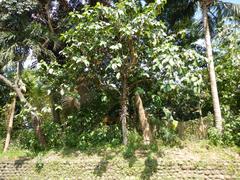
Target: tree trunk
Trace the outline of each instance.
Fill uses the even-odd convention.
[[[122,88],[121,101],[121,105],[120,120],[122,124],[122,128],[123,142],[124,145],[127,145],[128,141],[128,133],[127,124],[128,108],[128,89],[127,80],[127,76],[128,75],[124,74],[122,76]]]
[[[144,145],[145,144],[147,145],[150,144],[151,136],[150,124],[149,124],[144,108],[141,97],[140,96],[137,92],[135,95],[135,104],[138,111],[138,116],[140,121],[141,127],[143,134]]]
[[[7,134],[6,138],[3,152],[6,152],[8,148],[10,143],[11,135],[13,124],[13,120],[15,111],[16,101],[16,97],[14,97],[11,105],[9,109],[10,113],[9,119],[8,119]]]
[[[200,118],[199,127],[198,131],[199,129],[199,138],[202,139],[206,137],[206,124],[205,126],[202,114],[202,110],[201,103],[199,103],[199,112]]]
[[[36,111],[32,106],[26,99],[21,91],[21,89],[16,85],[15,85],[10,81],[2,75],[0,73],[0,81],[4,82],[5,84],[15,91],[21,102],[25,104],[26,107],[30,110],[31,114],[32,122],[35,132],[36,135],[41,145],[41,146],[45,147],[46,145],[45,139],[43,134],[42,133],[40,125],[41,123],[40,118],[38,116]]]
[[[212,48],[210,32],[208,20],[208,13],[207,15],[208,8],[206,4],[205,5],[203,0],[202,2],[202,10],[204,27],[205,37],[205,41],[207,54],[208,64],[209,73],[211,89],[212,98],[213,102],[214,114],[215,121],[215,125],[219,132],[222,132],[222,119],[220,105],[218,94],[215,71],[214,65]]]
[[[56,95],[53,93],[52,92],[50,96],[51,100],[51,108],[53,119],[54,122],[59,124],[60,125],[61,125],[60,110],[58,109],[56,109],[57,99]]]
[[[183,121],[178,121],[178,123],[176,129],[180,139],[184,139],[185,124],[185,122]]]

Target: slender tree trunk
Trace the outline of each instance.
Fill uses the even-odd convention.
[[[199,113],[200,117],[199,130],[199,138],[202,139],[206,137],[206,127],[203,120],[202,111],[201,103],[199,103]]]
[[[180,139],[184,139],[185,124],[185,122],[183,121],[178,121],[178,123],[176,129]]]
[[[22,103],[24,103],[26,107],[30,110],[32,121],[33,126],[35,131],[35,133],[41,145],[41,146],[45,147],[46,145],[45,139],[40,127],[41,121],[37,114],[36,110],[32,107],[32,106],[26,99],[21,91],[21,89],[16,85],[15,85],[5,77],[4,76],[0,74],[0,81],[4,82],[7,86],[14,90]]]
[[[209,73],[211,89],[212,98],[213,102],[214,114],[215,121],[215,125],[219,132],[222,132],[222,119],[220,105],[219,99],[217,86],[216,79],[215,70],[214,65],[212,48],[210,32],[207,13],[208,9],[206,4],[202,0],[202,10],[204,27],[205,37],[205,41],[207,54],[208,64]]]
[[[11,137],[11,134],[13,126],[13,122],[15,110],[16,102],[16,95],[14,95],[12,103],[9,110],[8,110],[10,113],[10,115],[7,120],[8,120],[7,123],[7,133],[5,141],[4,150],[2,151],[6,152],[9,146]],[[22,69],[21,63],[20,62],[16,62],[16,71],[15,86],[18,86],[20,74],[20,72]]]
[[[137,114],[138,114],[137,110],[138,111],[136,104],[135,102],[134,104],[135,101],[135,97],[133,97],[132,101],[134,103],[133,111],[133,118],[132,119],[133,123],[133,127],[135,127],[136,131],[140,131],[140,126],[138,122],[138,118],[137,120],[138,116]]]
[[[150,124],[149,124],[144,108],[141,97],[140,96],[137,92],[135,95],[135,101],[136,107],[138,110],[138,114],[141,126],[142,132],[143,132],[143,136],[144,144],[148,145],[149,143],[150,145],[151,135]]]
[[[53,120],[54,122],[59,124],[60,126],[61,124],[60,111],[57,109],[56,108],[57,98],[55,94],[53,92],[50,96],[51,100],[51,109],[53,117]]]
[[[128,75],[124,74],[122,76],[122,88],[121,101],[121,105],[120,120],[122,124],[122,128],[123,142],[124,145],[127,145],[128,141],[128,133],[127,124],[128,108],[128,89],[127,80],[127,76]]]
[[[13,126],[13,120],[15,111],[16,101],[16,97],[14,97],[11,105],[9,109],[10,113],[9,119],[8,119],[7,134],[6,138],[3,152],[6,152],[9,146],[11,137],[11,134]]]

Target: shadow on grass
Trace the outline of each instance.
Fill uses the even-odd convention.
[[[31,158],[25,157],[19,157],[18,159],[14,161],[14,165],[16,169],[21,168],[27,161],[31,160]]]
[[[136,149],[137,151],[137,146],[136,148],[133,144],[129,144],[126,148],[124,152],[123,150],[123,158],[128,161],[129,167],[133,167],[133,166],[137,160],[137,158],[135,154]]]
[[[157,142],[152,142],[151,144],[147,145],[145,145],[140,142],[136,143],[129,143],[125,150],[123,152],[123,158],[128,161],[129,165],[129,167],[133,167],[135,163],[136,162],[138,157],[147,157],[148,155],[153,153],[159,155],[157,156],[162,156],[163,154],[162,150],[159,150]]]
[[[77,157],[81,154],[84,154],[89,156],[94,155],[105,156],[105,155],[108,151],[108,154],[117,154],[122,151],[122,147],[121,145],[113,146],[102,145],[98,145],[98,146],[83,148],[85,149],[73,148],[65,147],[61,149],[58,149],[57,152],[60,152],[61,156],[64,157]]]
[[[93,172],[96,176],[100,176],[100,177],[107,171],[107,167],[109,163],[110,160],[113,159],[114,156],[108,155],[106,155],[106,156],[102,158],[102,159],[97,165],[94,169],[94,172]]]
[[[157,159],[149,155],[145,161],[144,165],[145,163],[145,166],[143,172],[141,174],[141,179],[145,180],[149,180],[152,175],[156,172],[157,172],[157,168],[158,164]]]

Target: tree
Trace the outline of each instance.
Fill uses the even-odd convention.
[[[208,16],[208,6],[213,2],[208,0],[209,1],[200,1],[201,3],[202,12],[203,16],[203,20],[205,36],[206,51],[208,64],[209,73],[211,90],[214,111],[215,125],[219,132],[222,132],[223,127],[222,126],[222,118],[220,105],[218,93],[217,84],[216,78],[215,71],[213,56],[212,48],[211,39]]]
[[[193,12],[197,10],[196,5],[196,3],[200,2],[203,17],[202,21],[203,21],[204,28],[203,28],[205,36],[206,52],[209,75],[213,105],[214,113],[215,125],[219,132],[222,132],[223,127],[222,126],[222,118],[220,105],[218,93],[216,76],[215,71],[211,40],[211,34],[215,34],[210,32],[214,30],[213,26],[216,26],[223,17],[232,15],[237,16],[239,16],[240,8],[240,6],[236,4],[228,3],[220,1],[208,0],[201,0],[191,1],[185,0],[180,2],[182,9],[175,12],[179,15],[174,14],[177,16],[171,18],[172,13],[170,13],[169,23],[171,28],[172,27],[179,21],[184,20],[185,17],[189,18],[193,16],[194,14]],[[174,6],[175,2],[169,1],[167,6]],[[210,22],[214,22],[215,23],[211,23],[211,29],[209,24]],[[189,8],[192,11],[188,11]],[[175,18],[175,17],[179,17],[180,18]]]
[[[34,41],[34,37],[29,38],[29,35],[32,35],[32,28],[30,28],[32,24],[28,25],[31,18],[28,12],[34,11],[37,5],[35,1],[23,1],[19,2],[13,1],[2,1],[0,4],[1,13],[0,24],[0,37],[1,35],[0,45],[1,49],[0,54],[1,54],[0,61],[3,65],[9,64],[12,62],[16,62],[20,64],[18,67],[20,67],[21,63],[26,57],[28,53],[30,46],[35,44]],[[4,74],[0,74],[0,81],[1,81],[12,90],[14,91],[19,98],[21,102],[23,102],[29,110],[31,114],[33,127],[41,145],[44,147],[46,144],[40,126],[41,122],[37,112],[35,108],[28,102],[23,93],[19,83],[19,81],[17,85],[11,82]],[[20,75],[17,80],[20,81]]]
[[[223,127],[222,122],[222,118],[220,105],[218,91],[216,77],[214,63],[212,46],[211,39],[209,24],[208,15],[208,9],[210,5],[215,1],[212,0],[201,0],[200,2],[202,10],[205,38],[206,50],[208,65],[210,81],[212,98],[214,111],[215,125],[219,132],[222,132]],[[236,11],[237,16],[238,15],[240,11],[240,6],[234,5],[230,6],[227,6],[227,8],[232,7],[233,10]]]
[[[12,102],[8,110],[6,111],[9,111],[9,116],[7,120],[8,121],[7,130],[7,134],[5,142],[4,149],[3,151],[6,152],[10,143],[11,134],[13,126],[13,121],[15,112],[16,102],[16,95],[14,95],[13,98]],[[17,62],[16,74],[15,83],[15,84],[13,85],[18,86],[19,80],[19,62]]]
[[[14,95],[12,102],[10,106],[7,110],[9,115],[7,118],[8,118],[7,121],[8,122],[7,127],[7,133],[5,141],[5,143],[4,147],[3,152],[6,152],[9,146],[11,137],[11,134],[13,126],[13,121],[15,110],[16,102],[16,98]]]
[[[32,123],[37,137],[41,145],[44,147],[46,146],[45,140],[40,126],[41,122],[37,112],[36,111],[34,107],[27,101],[22,92],[21,87],[20,89],[17,85],[16,87],[11,81],[10,82],[7,78],[0,74],[0,81],[4,82],[4,83],[14,91],[16,91],[15,92],[19,98],[21,102],[25,104],[31,114],[32,119]]]
[[[170,89],[190,78],[193,73],[189,71],[190,67],[195,59],[201,58],[197,53],[191,50],[184,50],[174,44],[174,37],[166,35],[166,28],[162,21],[157,21],[156,17],[157,13],[162,8],[163,3],[158,4],[154,3],[142,8],[139,4],[134,1],[125,1],[117,3],[115,7],[105,7],[99,3],[93,8],[89,7],[85,7],[82,14],[75,12],[70,14],[70,20],[69,24],[72,28],[62,35],[62,39],[68,44],[63,53],[69,60],[69,72],[76,72],[80,73],[86,77],[95,77],[103,84],[117,88],[120,93],[120,103],[121,105],[120,120],[122,124],[123,144],[127,145],[127,133],[128,129],[127,125],[128,113],[128,101],[132,84],[138,85],[148,77],[161,81],[162,88],[166,89]],[[182,78],[184,76],[181,82],[175,80],[174,77]]]

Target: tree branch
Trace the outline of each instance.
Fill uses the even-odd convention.
[[[26,103],[27,101],[23,95],[20,89],[5,77],[4,76],[0,74],[0,81],[4,82],[6,85],[15,91],[21,102]]]
[[[45,139],[42,133],[40,125],[40,119],[32,105],[28,102],[21,91],[21,89],[16,85],[15,85],[5,77],[4,76],[0,74],[0,81],[4,82],[6,85],[15,91],[21,102],[25,104],[29,109],[31,113],[32,121],[33,125],[36,135],[37,136],[40,143],[44,148],[46,145]]]
[[[49,7],[50,1],[48,1],[45,5],[45,9],[47,17],[47,22],[51,33],[54,33],[54,31],[51,21],[51,19],[49,11]]]

